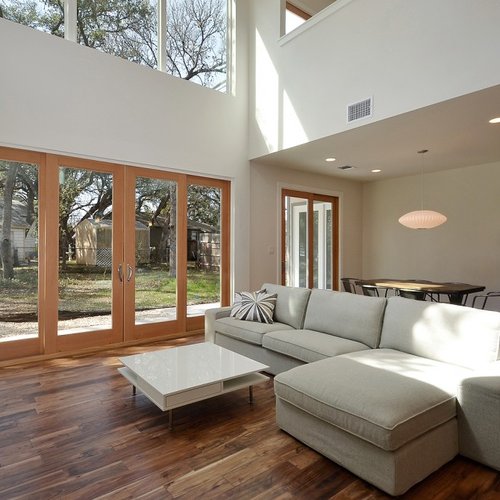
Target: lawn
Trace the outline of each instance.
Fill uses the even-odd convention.
[[[110,271],[97,268],[87,268],[70,264],[65,272],[60,272],[59,305],[60,316],[67,318],[109,313],[111,309],[111,278]],[[0,278],[0,321],[27,321],[36,319],[37,300],[38,294],[37,287],[38,279],[36,266],[31,267],[20,267],[15,269],[15,279],[7,281]],[[176,278],[170,277],[165,267],[156,266],[138,268],[135,278],[136,282],[136,310],[144,310],[175,307],[176,297]],[[220,291],[220,279],[218,271],[211,272],[188,268],[187,295],[188,305],[210,303],[219,301]]]

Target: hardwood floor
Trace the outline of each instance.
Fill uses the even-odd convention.
[[[123,348],[85,356],[78,356],[0,369],[0,499],[22,498],[37,499],[65,498],[72,499],[109,498],[117,499],[136,498],[159,499],[231,498],[244,499],[295,498],[376,499],[389,498],[385,494],[308,448],[278,429],[274,420],[274,399],[272,381],[254,388],[255,403],[249,406],[246,389],[174,410],[174,430],[168,430],[168,417],[142,395],[133,396],[130,384],[116,371],[120,364],[116,357],[201,340],[199,336],[183,340],[164,342],[147,346]],[[403,497],[411,499],[500,499],[500,473],[458,456]]]

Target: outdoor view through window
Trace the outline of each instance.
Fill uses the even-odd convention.
[[[226,91],[227,45],[227,0],[166,0],[166,25],[158,22],[158,0],[0,0],[0,17],[61,37],[71,38],[71,33],[76,33],[76,42],[137,63],[161,70],[178,77],[221,91]],[[64,33],[65,23],[64,13],[66,5],[77,9],[76,25]],[[160,50],[164,56],[160,58]]]

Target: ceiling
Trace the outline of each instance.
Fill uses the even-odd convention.
[[[500,85],[473,93],[393,117],[364,125],[308,143],[264,156],[258,159],[259,163],[279,166],[362,181],[371,181],[419,173],[423,165],[425,172],[437,171],[500,161],[500,124],[489,124],[489,119],[500,116]],[[423,149],[430,150],[423,158],[416,152]],[[337,167],[348,165],[356,168],[344,171]],[[326,157],[336,157],[336,162],[325,162]],[[381,169],[381,173],[372,173],[371,169]]]

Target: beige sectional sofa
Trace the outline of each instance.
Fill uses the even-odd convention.
[[[276,415],[278,425],[288,433],[391,495],[401,494],[460,453],[500,471],[500,313],[476,310],[454,305],[416,301],[399,297],[375,298],[346,293],[285,287],[265,283],[262,288],[278,295],[273,324],[254,323],[229,317],[230,307],[206,311],[206,339],[267,364],[275,375]]]

